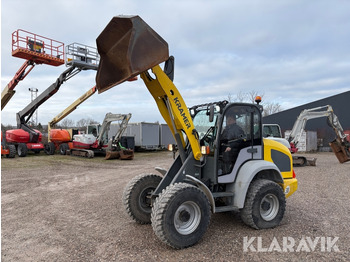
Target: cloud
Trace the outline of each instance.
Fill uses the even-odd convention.
[[[278,1],[268,0],[263,2],[255,0],[241,1],[224,0],[214,3],[208,0],[180,0],[175,2],[154,0],[115,1],[109,0],[98,3],[92,0],[79,1],[37,1],[35,5],[29,1],[12,0],[2,2],[1,84],[3,89],[24,61],[11,57],[11,33],[19,28],[62,41],[66,44],[76,42],[95,46],[95,40],[113,16],[121,14],[138,14],[169,43],[170,53],[175,56],[175,84],[183,96],[188,106],[225,99],[240,92],[255,90],[264,94],[264,98],[281,105],[285,109],[350,90],[350,54],[349,50],[350,2],[340,0],[335,2],[321,0],[316,3],[297,0]],[[141,80],[136,82],[126,83],[100,94],[95,94],[68,117],[77,120],[86,116],[102,121],[106,112],[123,113],[129,112],[133,114],[132,121],[162,121],[156,105]],[[42,92],[65,70],[64,66],[56,67],[41,65],[35,67],[31,73],[16,86],[17,93],[2,112],[2,123],[15,123],[15,113],[22,109],[30,100],[29,87],[36,87]],[[56,94],[39,108],[39,122],[47,122],[94,85],[94,72],[83,72],[65,83]]]

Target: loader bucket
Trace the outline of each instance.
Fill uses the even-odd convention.
[[[109,23],[96,40],[98,51],[100,55],[100,61],[96,77],[96,84],[99,94],[127,80],[132,78],[145,71],[169,59],[168,43],[162,38],[148,25],[138,16],[115,16]]]

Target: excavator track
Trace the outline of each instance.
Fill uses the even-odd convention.
[[[298,166],[300,167],[308,165],[311,166],[316,166],[316,162],[317,158],[307,158],[303,156],[297,156],[293,155],[292,157],[293,159],[293,166]]]
[[[70,151],[69,149],[69,154],[72,156],[84,157],[89,158],[93,158],[94,156],[94,152],[92,150],[82,149],[71,149]]]

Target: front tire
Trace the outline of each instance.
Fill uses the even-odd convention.
[[[54,155],[55,151],[56,147],[55,149],[55,144],[52,142],[50,142],[44,146],[44,152],[48,155]]]
[[[25,143],[19,143],[17,148],[17,152],[19,157],[23,157],[27,156],[28,150],[28,149]]]
[[[66,155],[67,150],[69,150],[69,145],[66,143],[64,143],[59,146],[59,151],[61,155]]]
[[[174,248],[179,249],[185,248],[196,244],[203,236],[209,225],[211,213],[210,204],[207,197],[202,190],[195,186],[185,183],[177,183],[167,187],[159,196],[156,200],[152,210],[152,215],[151,217],[153,230],[159,239],[166,244]]]
[[[286,203],[285,196],[281,186],[274,182],[269,180],[264,179],[260,179],[252,182],[248,190],[246,198],[244,207],[241,211],[241,217],[244,223],[256,229],[261,229],[272,228],[278,226],[282,220],[284,215]]]
[[[127,185],[124,191],[123,196],[123,203],[127,212],[133,220],[140,224],[151,224],[151,214],[152,210],[151,195],[157,187],[162,179],[162,177],[158,175],[152,174],[142,174],[132,179]]]

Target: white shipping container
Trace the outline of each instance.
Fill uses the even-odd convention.
[[[161,148],[168,148],[166,147],[170,144],[174,144],[175,142],[175,140],[172,134],[168,125],[166,124],[160,124],[160,130],[159,128],[160,136],[160,142],[159,144]]]
[[[126,134],[124,135],[129,136],[134,136],[135,138],[135,147],[138,147],[144,149],[158,149],[159,147],[159,125],[160,124],[156,123],[138,122],[140,123],[129,123],[127,127]]]

